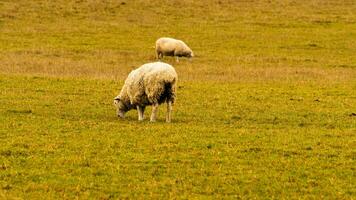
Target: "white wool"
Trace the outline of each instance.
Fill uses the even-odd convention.
[[[122,117],[124,116],[124,113],[131,109],[138,109],[139,113],[139,120],[143,120],[143,113],[145,106],[150,105],[159,106],[157,105],[165,102],[170,105],[175,102],[176,92],[176,86],[178,79],[177,74],[175,70],[171,65],[161,62],[156,62],[152,63],[145,64],[138,68],[134,70],[129,74],[121,91],[119,95],[115,99],[115,103],[118,109],[118,115]],[[153,121],[152,116],[151,117],[151,121]],[[142,107],[142,114],[141,112]]]
[[[193,57],[194,55],[193,51],[189,48],[187,44],[180,40],[178,40],[173,38],[161,37],[163,38],[159,38],[156,42],[156,55],[158,59],[163,58],[163,56],[175,56],[177,59],[178,62],[178,57]]]

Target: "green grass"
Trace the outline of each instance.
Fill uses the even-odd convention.
[[[246,80],[255,79],[266,79],[254,75],[268,68],[273,70],[280,69],[272,77],[280,78],[296,72],[317,74],[315,78],[342,79],[355,79],[356,56],[355,58],[356,18],[354,12],[356,4],[353,0],[339,2],[330,0],[298,1],[231,1],[223,0],[195,1],[191,0],[173,1],[142,0],[126,1],[109,0],[105,1],[87,1],[79,0],[75,2],[67,0],[55,1],[34,0],[30,1],[0,1],[1,12],[0,19],[0,58],[2,71],[13,74],[33,74],[50,76],[93,77],[116,79],[122,80],[132,68],[155,59],[153,46],[156,39],[163,36],[177,37],[187,42],[192,48],[197,56],[194,62],[176,64],[170,59],[166,60],[187,70],[179,70],[182,80],[212,80],[221,79],[225,80],[238,79]],[[223,71],[230,72],[221,76]],[[250,69],[253,73],[244,73]]]
[[[115,198],[119,197],[140,198],[144,197],[165,198],[204,198],[210,196],[216,198],[337,198],[351,199],[355,196],[355,145],[356,118],[352,115],[355,111],[355,85],[306,83],[297,85],[268,83],[263,85],[256,83],[222,84],[191,82],[180,83],[179,98],[175,106],[173,124],[164,123],[164,107],[160,108],[159,123],[137,122],[135,110],[130,112],[127,119],[121,120],[116,117],[112,103],[113,93],[119,87],[114,81],[75,79],[60,79],[33,77],[17,77],[1,76],[1,105],[0,109],[1,131],[1,144],[0,151],[1,159],[0,176],[1,196],[7,198],[16,197],[25,198]]]
[[[0,199],[218,199],[356,199],[356,149],[356,42],[356,4],[353,0],[249,1],[211,0],[202,1],[184,0],[161,1],[151,0],[116,1],[60,0],[56,1],[36,0],[0,0]],[[144,63],[155,61],[153,45],[156,39],[162,36],[177,37],[187,42],[197,56],[190,62],[183,58],[178,64],[171,57],[163,60],[175,66],[179,76],[178,98],[173,110],[173,123],[164,123],[165,106],[160,107],[158,123],[138,122],[136,111],[131,111],[124,121],[116,117],[113,101],[129,71]],[[146,118],[151,113],[148,107]]]

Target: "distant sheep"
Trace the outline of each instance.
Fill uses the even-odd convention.
[[[159,38],[156,42],[156,47],[155,45],[156,51],[156,55],[157,59],[160,59],[164,57],[162,56],[172,56],[176,57],[176,61],[179,62],[178,57],[187,57],[189,58],[194,57],[194,53],[193,52],[183,41],[171,38],[170,38],[162,37],[164,38]]]
[[[153,106],[150,120],[152,122],[156,121],[156,115],[159,104],[166,102],[167,106],[166,123],[171,121],[172,104],[174,103],[176,95],[176,86],[178,79],[177,73],[171,65],[161,62],[155,62],[142,65],[142,66],[134,70],[129,74],[119,95],[114,98],[114,103],[117,109],[117,113],[118,117],[124,118],[126,112],[132,109],[138,109],[138,120],[140,121],[144,119],[144,111],[146,106],[151,105]]]

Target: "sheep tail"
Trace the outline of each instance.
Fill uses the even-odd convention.
[[[166,102],[170,102],[174,103],[176,95],[175,96],[176,79],[177,78],[172,78],[174,79],[167,81],[169,80],[164,81],[162,86],[161,88],[161,92],[158,97],[157,99],[159,104]]]
[[[167,94],[167,98],[166,100],[167,102],[170,101],[173,103],[174,103],[176,96],[176,84],[177,80],[175,76],[171,81],[166,83],[165,86],[165,93]]]

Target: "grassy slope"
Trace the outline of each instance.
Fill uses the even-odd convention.
[[[132,68],[145,62],[154,60],[153,42],[160,36],[170,36],[183,39],[193,48],[197,57],[195,62],[175,64],[184,69],[179,71],[184,80],[214,80],[218,79],[227,80],[235,79],[239,80],[264,79],[263,72],[268,68],[273,71],[270,78],[283,78],[286,74],[290,77],[296,76],[304,78],[331,79],[346,79],[355,78],[355,55],[356,20],[355,13],[356,5],[353,0],[343,2],[322,0],[308,1],[257,1],[194,1],[190,0],[180,1],[160,1],[152,0],[132,1],[124,3],[114,0],[100,1],[51,1],[36,0],[31,1],[0,1],[1,16],[0,21],[0,48],[1,70],[7,73],[31,73],[51,75],[102,77],[122,79]],[[297,71],[303,75],[295,75]]]
[[[350,115],[355,110],[354,86],[346,85],[323,85],[305,84],[296,86],[292,84],[230,84],[182,83],[173,123],[136,123],[136,112],[129,113],[129,118],[123,121],[117,120],[112,105],[112,93],[118,85],[112,81],[90,81],[86,80],[9,77],[2,77],[1,82],[2,99],[0,118],[5,124],[1,124],[1,159],[0,182],[2,189],[1,195],[29,198],[48,197],[96,197],[140,196],[165,197],[202,197],[208,195],[219,197],[258,197],[295,198],[299,196],[310,197],[349,198],[355,195],[354,183],[355,179],[355,117]],[[165,119],[161,107],[160,122]]]
[[[354,1],[230,1],[226,0],[214,1],[126,1],[50,1],[34,0],[30,1],[0,1],[0,150],[0,198],[80,198],[141,197],[202,197],[210,195],[217,197],[283,198],[317,198],[321,196],[333,198],[355,198],[355,139],[356,87],[355,52],[356,22]],[[176,66],[181,81],[172,124],[136,122],[136,112],[130,112],[127,121],[116,120],[112,101],[123,79],[131,69],[145,62],[154,60],[153,46],[155,39],[163,35],[183,38],[193,49],[198,56],[193,62],[183,61],[174,64],[173,59],[165,59]],[[163,122],[163,106],[160,117]]]

